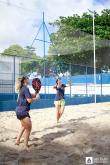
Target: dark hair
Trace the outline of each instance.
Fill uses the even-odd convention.
[[[58,80],[62,80],[59,78],[57,79],[56,80],[56,84],[58,84]]]
[[[27,76],[23,76],[21,79],[21,81],[20,90],[23,86],[24,82],[24,80],[26,80],[29,78]]]

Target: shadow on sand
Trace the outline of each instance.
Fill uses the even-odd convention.
[[[97,128],[92,127],[88,124],[81,121],[88,119],[84,117],[77,119],[72,119],[66,123],[57,125],[57,126],[52,127],[48,128],[45,129],[52,129],[57,128],[58,130],[59,131],[47,134],[46,134],[39,139],[36,138],[32,139],[30,150],[30,152],[23,151],[19,151],[16,149],[12,149],[11,147],[7,147],[2,144],[0,144],[0,165],[85,165],[85,157],[88,156],[96,158],[102,157],[103,158],[109,158],[110,160],[110,146],[109,142],[110,134],[108,129],[107,131],[107,128],[101,130]],[[93,119],[96,116],[92,116]],[[35,137],[35,132],[34,135]],[[40,139],[40,144],[39,142]]]

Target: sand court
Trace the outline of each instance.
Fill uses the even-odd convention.
[[[82,105],[68,106],[65,108],[65,112],[58,124],[56,123],[56,119],[55,117],[56,113],[54,108],[51,108],[39,110],[31,110],[30,113],[33,125],[32,131],[29,142],[30,148],[30,152],[23,151],[23,143],[21,143],[19,147],[15,145],[15,140],[17,133],[17,131],[20,125],[19,121],[16,119],[15,112],[0,112],[0,165],[85,165],[85,157],[104,158],[106,159],[106,164],[110,164],[110,103],[99,103],[95,104],[90,104]]]

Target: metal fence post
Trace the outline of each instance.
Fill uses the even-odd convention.
[[[71,63],[69,64],[70,70],[69,68],[70,72],[70,84],[71,82]],[[70,99],[71,97],[71,85],[70,87]]]
[[[44,88],[45,100],[46,98],[46,59],[45,46],[45,26],[44,15],[44,11],[43,14],[43,54],[44,68]]]
[[[15,70],[15,55],[13,58],[13,92],[14,92],[13,96],[13,100],[15,100],[15,75],[16,77],[15,73],[16,75]]]
[[[101,97],[102,95],[102,89],[103,91],[102,86],[103,82],[102,81],[102,69],[101,72]]]
[[[88,89],[87,76],[87,65],[86,67],[86,96],[88,93]]]

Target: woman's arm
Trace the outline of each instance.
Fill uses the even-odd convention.
[[[55,89],[58,87],[55,85],[52,87]]]
[[[70,83],[65,85],[67,86],[65,87],[70,87],[74,85]]]
[[[25,97],[28,103],[32,103],[33,101],[37,100],[37,96],[36,98],[37,94],[36,92],[34,95],[33,94],[32,96],[28,88],[26,88],[25,91]]]
[[[31,102],[35,101],[39,98],[39,94],[34,94],[33,93],[32,98],[26,98],[28,102],[29,103],[33,103]]]
[[[32,103],[33,99],[31,98],[26,98],[26,99],[28,103]]]

